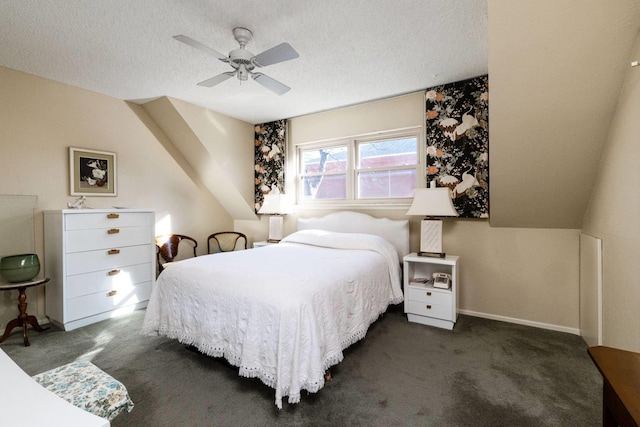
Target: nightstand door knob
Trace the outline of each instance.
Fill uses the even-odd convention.
[[[431,309],[431,305],[427,305],[426,307],[427,309]]]
[[[432,294],[432,293],[428,291],[427,293],[426,291],[426,295],[428,296],[431,296]]]

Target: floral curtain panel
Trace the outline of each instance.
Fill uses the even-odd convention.
[[[437,186],[451,188],[454,205],[460,216],[470,218],[489,218],[489,179],[488,156],[489,144],[488,75],[475,78],[431,88],[426,90],[426,113],[427,183],[435,180]]]
[[[264,195],[273,191],[277,192],[284,193],[284,181],[286,137],[287,120],[284,119],[268,123],[260,124],[255,126],[255,164],[254,168],[255,184],[255,203],[254,207],[256,212],[261,208],[264,199]]]

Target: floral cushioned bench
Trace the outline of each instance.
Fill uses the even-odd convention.
[[[98,416],[111,420],[124,411],[130,412],[135,407],[124,385],[88,361],[76,361],[31,377],[45,388],[74,405]]]

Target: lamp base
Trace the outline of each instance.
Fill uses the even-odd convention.
[[[443,253],[442,249],[442,222],[440,219],[427,217],[421,221],[420,249],[419,253],[432,254],[438,254]]]
[[[269,217],[269,233],[268,242],[279,242],[283,237],[283,215],[274,215]]]
[[[423,257],[443,258],[447,257],[446,256],[446,253],[436,252],[424,252],[420,251],[416,253],[418,254],[416,255]]]

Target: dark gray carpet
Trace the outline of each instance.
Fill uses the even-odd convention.
[[[274,404],[274,391],[258,381],[239,377],[236,369],[221,360],[205,356],[173,340],[140,336],[138,332],[144,315],[142,311],[68,332],[53,328],[42,333],[30,331],[31,346],[25,348],[17,330],[2,345],[2,349],[31,376],[79,358],[90,361],[125,384],[135,404],[133,412],[117,416],[112,426],[317,426],[321,425],[342,426],[596,426],[601,425],[601,377],[588,356],[586,344],[579,336],[461,315],[454,330],[449,331],[407,322],[400,306],[393,307],[370,328],[366,338],[346,350],[344,362],[332,368],[333,380],[316,394],[303,393],[302,403],[277,409]]]

